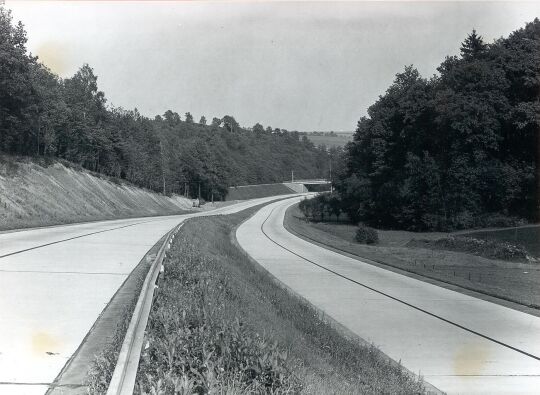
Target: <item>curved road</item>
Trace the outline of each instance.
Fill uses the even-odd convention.
[[[301,198],[293,198],[267,205],[239,227],[236,234],[238,241],[244,250],[283,283],[365,340],[373,343],[394,360],[400,360],[406,368],[424,377],[426,381],[443,391],[454,394],[538,394],[540,387],[540,318],[398,274],[322,248],[297,237],[285,230],[283,221],[286,209]]]
[[[283,197],[278,196],[241,202],[212,211],[176,216],[153,217],[107,221],[60,226],[0,233],[0,394],[43,394],[81,343],[103,309],[120,286],[152,246],[173,227],[187,218],[204,215],[230,214]]]

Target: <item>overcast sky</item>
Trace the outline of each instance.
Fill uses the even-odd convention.
[[[98,83],[111,104],[130,109],[137,107],[141,113],[152,117],[169,109],[182,114],[189,111],[197,118],[232,115],[245,127],[258,123],[292,130],[354,130],[358,120],[405,66],[413,63],[424,76],[431,76],[445,56],[459,53],[460,43],[474,27],[489,42],[506,35],[540,15],[540,2],[415,2],[345,2],[341,3],[309,2],[127,2],[21,2],[7,1],[5,5],[13,10],[14,18],[25,23],[29,38],[28,49],[61,77],[69,77],[84,63],[91,64],[99,78]]]

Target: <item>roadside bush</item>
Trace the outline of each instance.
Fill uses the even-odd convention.
[[[370,227],[366,226],[362,224],[359,224],[356,233],[355,238],[357,242],[365,244],[377,244],[379,240],[378,236],[378,232],[374,229]]]
[[[453,215],[449,218],[446,230],[469,229],[475,227],[475,215],[467,210],[463,210]]]
[[[407,244],[407,246],[434,249],[439,249],[452,251],[463,252],[492,259],[497,259],[509,261],[532,261],[531,255],[524,246],[496,240],[487,240],[461,236],[447,237],[434,240],[424,240],[426,239],[413,240]]]
[[[317,221],[323,221],[332,215],[336,215],[336,220],[339,220],[339,217],[342,212],[339,198],[337,194],[324,193],[318,195],[314,198],[302,200],[299,204],[300,209],[308,220]]]
[[[525,225],[528,222],[522,218],[510,216],[506,216],[498,213],[493,213],[491,214],[481,215],[476,222],[475,226],[480,228],[501,227],[512,227]]]

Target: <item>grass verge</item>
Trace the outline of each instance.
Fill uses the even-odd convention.
[[[308,222],[297,206],[292,206],[287,212],[285,218],[285,227],[299,236],[346,253],[369,260],[384,267],[395,269],[435,281],[444,286],[448,284],[456,287],[455,290],[468,290],[507,301],[516,305],[509,306],[540,316],[540,266],[536,263],[510,262],[485,258],[460,252],[422,248],[410,248],[405,245],[411,241],[410,235],[392,231],[388,232],[379,231],[380,245],[372,246],[359,244],[354,241],[356,227],[351,225],[335,224],[330,223],[320,224]],[[422,237],[440,238],[442,234],[429,234]]]
[[[236,227],[257,209],[251,209],[234,215],[209,217],[189,220],[178,234],[165,262],[165,275],[161,282],[152,310],[147,330],[147,345],[142,355],[138,375],[137,393],[149,394],[225,393],[229,394],[258,393],[385,394],[396,393],[424,393],[424,386],[396,363],[392,363],[374,347],[343,336],[330,324],[321,319],[319,313],[306,303],[277,284],[273,278],[251,260],[236,246],[231,237]]]

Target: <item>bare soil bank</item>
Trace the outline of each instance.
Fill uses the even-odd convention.
[[[169,197],[133,186],[127,183],[115,181],[102,176],[95,175],[85,170],[69,167],[59,162],[49,164],[39,164],[28,159],[16,159],[10,156],[0,155],[0,230],[4,230],[78,222],[144,216],[179,214],[192,208],[192,200],[179,196]]]

